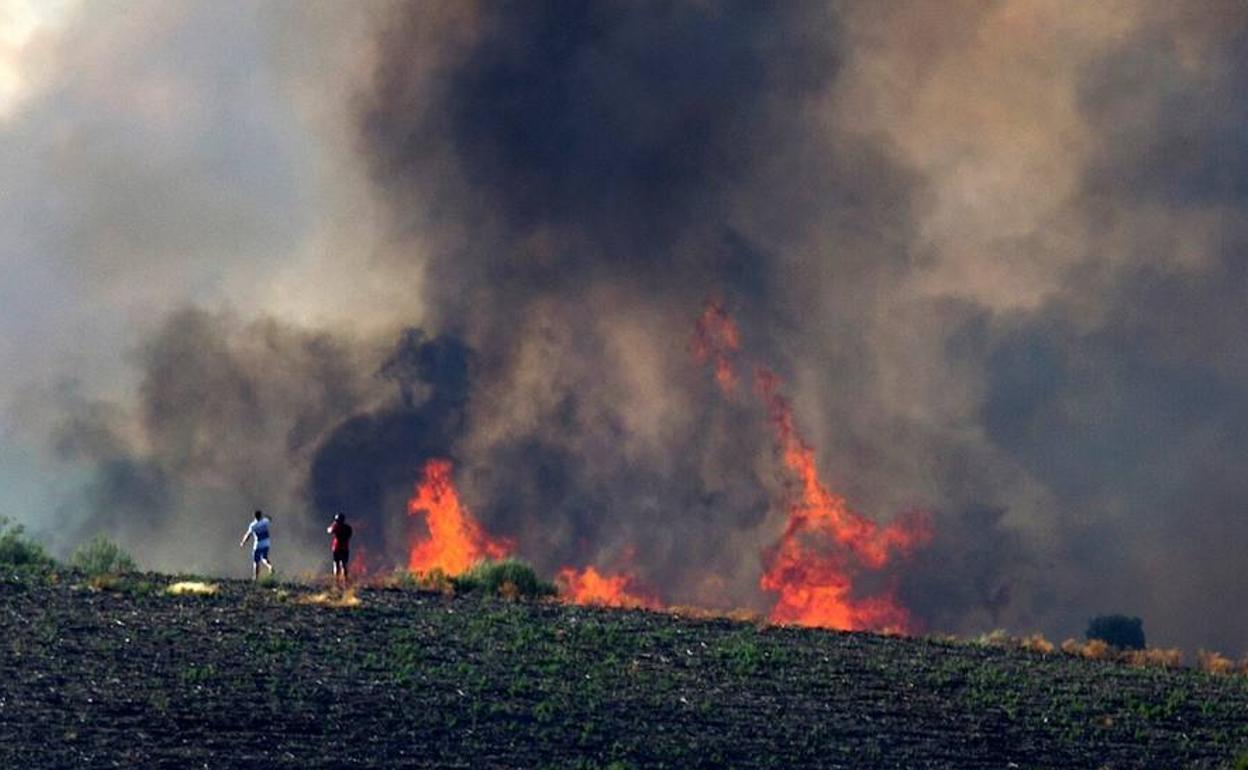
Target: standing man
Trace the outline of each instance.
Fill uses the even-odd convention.
[[[346,523],[344,514],[338,512],[326,532],[332,536],[331,548],[333,563],[333,571],[335,578],[345,585],[348,581],[349,543],[353,533],[352,527]]]
[[[271,576],[274,569],[268,558],[270,547],[270,519],[259,510],[255,510],[254,515],[254,520],[248,527],[240,543],[240,548],[245,546],[248,537],[254,538],[253,547],[253,582],[258,580],[261,564],[267,567]]]

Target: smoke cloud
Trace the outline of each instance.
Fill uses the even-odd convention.
[[[760,555],[783,530],[784,473],[744,361],[778,371],[828,485],[878,521],[918,508],[932,512],[935,539],[898,572],[901,598],[928,629],[970,633],[997,626],[1076,636],[1095,613],[1141,615],[1151,642],[1242,651],[1248,639],[1235,588],[1242,586],[1248,439],[1244,180],[1248,11],[1234,1],[1188,9],[1164,2],[600,2],[450,2],[277,6],[260,15],[195,4],[141,4],[125,15],[94,4],[41,45],[41,85],[0,121],[0,150],[41,194],[0,193],[4,250],[22,287],[70,308],[70,333],[33,307],[14,321],[39,335],[6,335],[6,354],[27,364],[2,387],[24,394],[11,454],[48,435],[55,470],[66,546],[102,528],[150,546],[144,563],[221,571],[250,508],[274,508],[296,564],[315,565],[325,518],[345,509],[380,562],[400,561],[412,525],[402,507],[427,457],[453,458],[464,499],[485,527],[549,573],[566,564],[628,567],[670,602],[763,608]],[[741,388],[727,397],[689,351],[694,322],[708,297],[721,301],[741,329]],[[59,159],[62,209],[38,167]]]

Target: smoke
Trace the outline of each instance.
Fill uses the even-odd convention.
[[[669,602],[762,607],[760,555],[783,530],[784,471],[746,372],[729,398],[689,350],[693,324],[707,297],[719,299],[741,328],[741,357],[778,371],[827,485],[880,523],[914,508],[932,512],[934,539],[900,574],[899,595],[927,628],[967,633],[993,626],[1074,636],[1095,613],[1141,615],[1154,643],[1242,649],[1248,632],[1234,589],[1244,582],[1243,466],[1248,454],[1248,336],[1244,324],[1245,9],[1218,1],[1193,11],[1167,2],[600,2],[439,2],[274,7],[263,14],[189,4],[143,4],[121,16],[95,5],[44,45],[37,88],[0,125],[0,151],[26,183],[0,194],[3,250],[19,285],[71,309],[62,325],[16,290],[0,290],[25,332],[4,347],[40,385],[68,375],[80,383],[36,400],[51,401],[51,444],[70,469],[56,477],[82,493],[57,497],[67,543],[102,527],[152,545],[147,563],[219,571],[246,510],[272,507],[303,561],[313,563],[325,517],[340,508],[362,523],[360,536],[393,561],[409,530],[403,506],[425,458],[452,458],[465,502],[485,527],[549,573],[566,564],[632,569]],[[66,183],[55,206],[39,171],[51,157]]]

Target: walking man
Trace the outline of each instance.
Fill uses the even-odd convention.
[[[331,548],[333,563],[333,572],[336,580],[345,585],[348,581],[349,544],[353,533],[352,527],[346,523],[344,514],[338,512],[326,532],[332,536]]]
[[[240,548],[245,546],[246,542],[249,537],[253,538],[253,581],[257,581],[259,577],[261,564],[268,568],[269,574],[273,574],[274,569],[269,560],[270,542],[270,519],[259,510],[255,510],[254,515],[254,520],[248,527],[240,543]]]

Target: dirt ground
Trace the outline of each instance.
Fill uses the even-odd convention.
[[[304,604],[316,588],[223,582],[216,596],[167,596],[162,589],[173,578],[145,575],[101,592],[65,575],[57,582],[0,575],[0,613],[6,632],[0,647],[0,767],[261,767],[626,768],[1134,768],[1223,767],[1248,753],[1248,677],[1146,669],[950,642],[750,625],[723,620],[690,620],[640,611],[614,611],[396,590],[363,589],[354,608]]]

